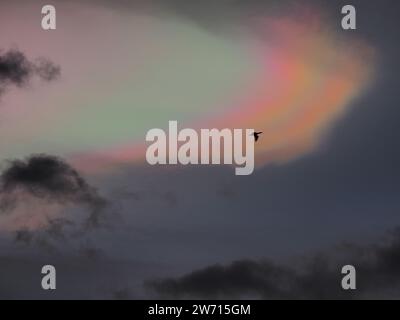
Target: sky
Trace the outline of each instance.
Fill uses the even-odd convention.
[[[98,299],[187,298],[328,299],[399,298],[399,179],[397,70],[399,51],[397,40],[399,6],[396,1],[351,1],[357,11],[357,30],[342,30],[341,23],[343,1],[304,0],[300,1],[186,1],[180,0],[122,1],[56,1],[57,30],[44,31],[41,27],[41,5],[26,1],[0,2],[0,299]],[[250,176],[235,176],[231,167],[222,165],[198,166],[151,166],[145,161],[146,133],[153,128],[167,128],[169,120],[177,120],[180,128],[253,128],[264,133],[255,145],[256,170]],[[352,263],[358,271],[358,289],[350,292],[340,289],[341,267]],[[40,289],[41,267],[49,262],[57,268],[57,289],[51,292]]]

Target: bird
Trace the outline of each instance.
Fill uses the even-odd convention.
[[[259,135],[263,133],[264,132],[255,132],[251,134],[254,136],[256,143],[258,141],[259,137]]]

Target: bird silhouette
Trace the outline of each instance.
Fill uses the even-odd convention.
[[[259,137],[259,135],[263,133],[264,132],[254,132],[252,135],[254,136],[256,143],[258,141]]]

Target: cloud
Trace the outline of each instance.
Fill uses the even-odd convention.
[[[70,204],[82,206],[89,209],[89,214],[85,220],[83,227],[85,229],[97,227],[101,225],[104,215],[104,211],[108,203],[104,198],[100,196],[95,188],[89,185],[79,173],[62,159],[54,156],[43,154],[35,154],[23,160],[10,160],[0,177],[0,212],[8,213],[14,210],[22,199],[30,197],[44,201],[51,204],[65,205]],[[67,219],[55,218],[47,219],[47,227],[46,232],[53,238],[62,238],[65,227],[69,226],[73,223]],[[28,239],[20,234],[17,238],[24,239]]]
[[[306,258],[289,266],[264,260],[242,260],[234,262],[227,266],[215,265],[198,270],[178,278],[170,278],[146,282],[145,286],[162,297],[185,298],[250,298],[273,299],[343,299],[400,297],[400,229],[396,229],[383,241],[377,244],[362,246],[347,244],[342,245],[331,252]],[[355,265],[357,273],[357,290],[344,291],[340,284],[342,279],[341,268],[347,264]]]
[[[46,81],[51,81],[56,79],[60,76],[61,70],[59,66],[55,65],[49,60],[45,58],[41,57],[43,58],[38,58],[36,63],[34,66],[34,70],[37,75],[43,80]]]
[[[192,297],[204,297],[211,298],[234,297],[258,294],[264,296],[270,295],[284,298],[286,294],[284,288],[280,288],[279,283],[286,283],[293,273],[289,270],[275,265],[269,262],[259,262],[248,260],[242,260],[234,262],[228,266],[215,265],[196,271],[177,279],[168,279],[148,282],[146,285],[154,290],[162,296],[170,296],[175,298]]]
[[[22,87],[30,82],[33,76],[36,76],[45,81],[51,81],[59,77],[60,73],[60,67],[55,65],[49,60],[45,58],[40,58],[33,62],[27,59],[27,58],[20,50],[12,49],[4,53],[0,53],[0,94],[2,94],[8,87],[13,85],[18,87]]]
[[[57,250],[56,242],[60,242],[65,243],[68,238],[68,228],[71,228],[75,226],[75,223],[68,219],[60,217],[53,218],[48,218],[46,227],[42,230],[38,232],[30,231],[25,229],[17,230],[15,234],[15,242],[27,245],[35,244],[38,247],[47,251],[53,252]]]

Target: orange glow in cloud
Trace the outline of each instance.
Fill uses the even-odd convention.
[[[268,21],[265,27],[271,37],[263,44],[262,49],[264,51],[260,77],[246,100],[214,121],[215,127],[242,128],[253,128],[264,133],[256,146],[256,164],[261,165],[271,162],[280,162],[293,159],[315,148],[325,132],[334,122],[350,106],[353,99],[359,95],[368,84],[372,75],[373,50],[363,43],[353,43],[341,41],[332,34],[320,28],[314,23],[310,26],[305,26],[294,20],[280,19]]]

